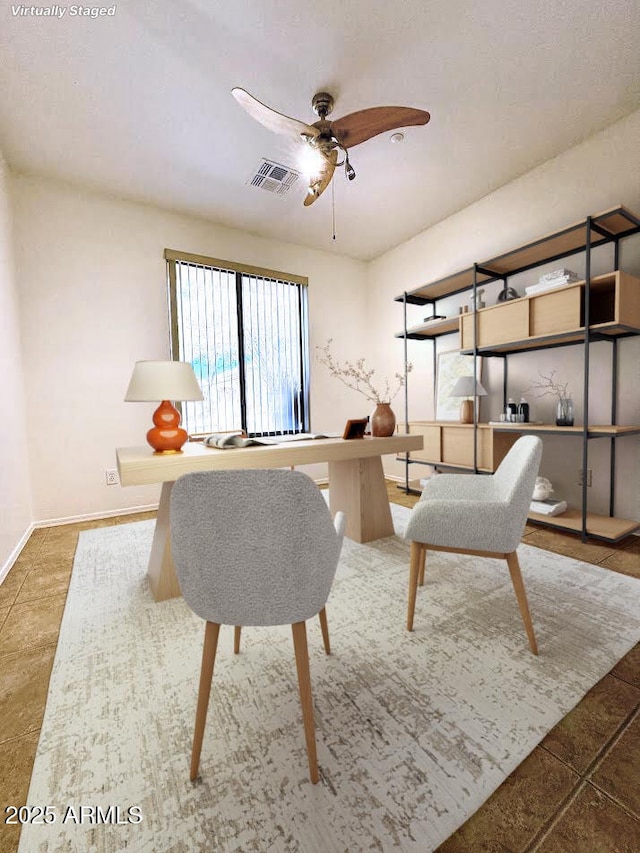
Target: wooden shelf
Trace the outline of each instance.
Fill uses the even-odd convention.
[[[552,424],[539,424],[541,425],[522,423],[489,424],[497,432],[512,432],[534,434],[559,434],[575,436],[583,436],[583,426],[563,427]],[[624,426],[612,425],[589,425],[587,433],[589,437],[620,437],[640,433],[640,425],[628,425]]]
[[[450,334],[459,331],[459,316],[438,321],[430,321],[407,329],[406,337],[409,339],[417,339],[421,340],[438,337],[442,335]],[[400,332],[395,335],[396,338],[405,338],[404,332]]]
[[[474,442],[476,449],[475,458],[478,470],[484,473],[493,473],[518,438],[518,434],[507,436],[486,424],[479,424],[476,433],[473,424],[464,424],[454,421],[411,421],[406,432],[410,434],[420,434],[423,438],[423,449],[410,452],[410,460],[426,463],[434,466],[465,470],[474,469]]]
[[[614,518],[593,513],[587,513],[587,532],[593,537],[612,542],[616,542],[632,534],[640,528],[640,522],[626,519]],[[532,522],[564,531],[580,534],[582,530],[582,516],[580,510],[570,508],[558,516],[548,516],[536,513],[529,513],[528,520]],[[413,479],[409,481],[410,493],[421,495],[423,489],[418,479]],[[405,484],[397,483],[397,488],[405,492]]]
[[[425,305],[435,300],[456,294],[472,288],[473,284],[474,267],[470,267],[423,286],[407,294],[407,302],[411,304]],[[494,281],[498,276],[478,272],[477,277],[478,285]],[[396,301],[404,302],[404,295],[396,297]]]
[[[438,322],[427,322],[396,334],[396,338],[424,340],[459,331],[460,353],[501,356],[507,364],[507,354],[580,344],[587,348],[592,341],[616,341],[627,336],[640,335],[640,278],[619,270],[562,286],[539,291]],[[439,300],[490,282],[504,281],[506,287],[508,277],[583,252],[588,256],[591,248],[615,241],[616,254],[620,238],[640,233],[640,217],[620,205],[548,234],[512,250],[430,282],[396,297],[396,301],[419,305],[435,304]],[[597,425],[562,427],[551,424],[492,424],[463,425],[454,423],[413,421],[408,431],[423,434],[424,448],[405,457],[406,461],[464,470],[494,471],[513,442],[522,434],[563,435],[581,439],[586,454],[586,440],[601,437],[612,439],[640,434],[640,426]],[[640,528],[640,522],[587,513],[585,535],[615,543]],[[567,510],[562,516],[551,517],[531,513],[530,519],[536,523],[583,535],[581,510]],[[612,494],[615,490],[615,458],[611,447]],[[612,357],[613,391],[615,396],[616,360]],[[614,502],[611,496],[610,505],[613,512]]]
[[[512,341],[484,346],[478,346],[477,354],[498,353],[512,353],[547,348],[584,342],[585,336],[584,328],[553,335],[526,338],[518,341]],[[608,323],[590,327],[591,333],[594,338],[599,337],[614,338],[639,333],[635,327],[612,323]],[[472,347],[459,350],[463,354],[473,354]]]
[[[567,227],[543,236],[513,250],[424,285],[406,294],[407,303],[422,305],[470,289],[474,281],[474,272],[477,266],[476,281],[480,285],[585,250],[587,239],[587,220],[584,219]],[[618,206],[591,217],[591,221],[599,230],[591,229],[591,245],[596,246],[609,240],[640,231],[640,218],[623,206]],[[404,294],[396,297],[396,301],[404,302]]]
[[[462,314],[461,333],[461,352],[467,354],[473,352],[473,342],[477,328],[478,353],[508,353],[585,342],[585,315],[586,281],[580,281],[568,285],[533,294],[508,302],[487,307],[477,312]],[[611,339],[640,332],[640,279],[619,270],[592,278],[589,289],[590,336]]]
[[[626,519],[616,518],[588,512],[586,517],[587,525],[587,534],[593,537],[613,542],[619,541],[640,528],[640,522]],[[578,533],[582,533],[582,515],[580,510],[570,508],[558,516],[547,516],[536,513],[529,513],[528,520],[562,530]]]

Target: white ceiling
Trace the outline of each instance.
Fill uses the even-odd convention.
[[[54,176],[119,195],[199,215],[258,234],[369,260],[640,107],[640,4],[635,0],[474,0],[216,0],[118,0],[113,17],[91,18],[70,17],[71,5],[62,19],[14,15],[18,4],[6,3],[2,11],[2,88],[0,94],[0,146],[13,169]],[[405,105],[429,110],[431,123],[406,130],[403,144],[390,144],[388,132],[350,150],[357,179],[348,183],[340,170],[334,177],[336,240],[332,240],[332,188],[308,209],[302,206],[306,188],[302,181],[284,198],[246,185],[263,156],[295,167],[295,152],[288,142],[249,118],[229,93],[237,85],[282,113],[312,123],[311,98],[316,91],[327,90],[337,98],[332,118],[375,105]]]

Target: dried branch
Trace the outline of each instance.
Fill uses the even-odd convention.
[[[324,347],[315,347],[318,351],[318,360],[329,369],[330,373],[348,387],[359,392],[367,399],[376,404],[389,403],[397,394],[404,385],[404,376],[397,372],[394,377],[395,381],[393,388],[389,379],[385,378],[381,394],[372,383],[372,378],[376,372],[372,369],[368,371],[364,365],[364,359],[359,359],[353,363],[346,360],[342,366],[335,360],[331,352],[331,344],[333,339],[329,339]],[[407,363],[407,373],[412,370],[413,364]]]
[[[568,390],[568,382],[562,384],[555,379],[556,371],[552,370],[549,374],[545,374],[538,370],[540,381],[531,382],[527,390],[535,390],[537,397],[548,396],[554,396],[560,399],[564,399],[571,395]]]

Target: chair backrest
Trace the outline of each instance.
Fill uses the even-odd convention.
[[[187,474],[177,479],[172,491],[170,512],[172,553],[182,593],[187,603],[196,614],[209,621],[242,626],[288,624],[306,620],[314,616],[325,606],[339,559],[342,537],[335,529],[329,510],[320,490],[309,477],[300,471],[276,470],[209,471]]]
[[[495,490],[500,499],[510,505],[510,527],[513,532],[514,542],[514,550],[521,537],[529,510],[542,453],[542,441],[537,436],[527,435],[521,437],[516,441],[502,461],[492,478]]]

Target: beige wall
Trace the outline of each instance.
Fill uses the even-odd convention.
[[[391,301],[400,293],[529,241],[572,222],[621,203],[640,213],[640,110],[574,148],[503,187],[371,263],[368,276],[368,324],[371,329],[370,341],[376,341],[376,363],[382,368],[390,353],[395,365],[404,343],[392,337],[403,328],[402,304]],[[582,423],[582,347],[571,347],[511,356],[509,360],[509,389],[514,396],[542,371],[553,370],[568,381],[574,395],[577,423]],[[541,472],[554,482],[558,494],[576,504],[581,500],[576,479],[581,462],[581,442],[565,437],[546,438]],[[637,436],[617,441],[618,470],[616,515],[640,520],[640,442]],[[409,419],[433,419],[432,342],[408,341],[409,357],[416,367],[409,377]],[[623,340],[619,346],[620,369],[619,420],[624,423],[640,423],[640,337]],[[591,347],[591,422],[608,423],[610,399],[610,345],[601,342]],[[589,442],[589,467],[593,468],[594,485],[590,491],[590,509],[608,513],[609,441],[601,440]],[[482,419],[488,420],[500,413],[502,400],[502,367],[499,359],[484,359],[483,378],[492,393],[489,401],[483,401]],[[621,268],[640,276],[640,234],[622,243]],[[553,416],[551,399],[529,395],[533,418],[549,422]],[[560,261],[519,276],[510,281],[519,290],[539,277],[540,272],[563,265]],[[593,274],[612,270],[612,252],[608,249],[595,253]],[[467,298],[461,295],[439,303],[439,312],[451,316]],[[417,324],[431,312],[422,307],[408,306],[408,326]],[[438,352],[457,348],[457,339],[453,336],[438,338]],[[573,256],[563,264],[583,275],[584,256]],[[387,472],[404,476],[404,467],[390,460],[387,464]],[[486,289],[487,304],[494,304],[499,285]],[[399,396],[394,405],[399,414],[404,411],[404,400]],[[412,476],[420,476],[420,466],[411,466]]]
[[[135,360],[169,358],[165,263],[162,252],[167,247],[308,276],[311,349],[333,336],[343,357],[356,357],[362,348],[361,333],[365,302],[365,265],[360,262],[261,238],[199,220],[97,194],[54,181],[17,175],[14,179],[16,249],[27,400],[29,453],[33,475],[33,516],[36,521],[107,512],[155,503],[160,491],[155,487],[126,488],[105,485],[104,469],[115,468],[114,447],[144,444],[154,405],[122,402]],[[353,402],[314,360],[312,366],[311,427],[318,431],[341,428],[353,411]],[[322,476],[324,468],[314,465],[312,476]]]
[[[20,347],[18,307],[13,262],[12,239],[12,219],[10,210],[8,169],[0,151],[0,395],[5,426],[3,439],[0,443],[0,580],[4,577],[30,528],[31,520],[31,504],[23,388],[24,384]]]

